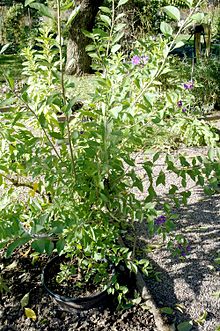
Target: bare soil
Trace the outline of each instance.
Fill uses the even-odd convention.
[[[70,331],[74,330],[85,331],[110,331],[127,331],[129,330],[136,331],[140,330],[145,331],[156,331],[154,320],[152,315],[142,303],[125,310],[117,310],[113,301],[110,301],[108,307],[103,308],[92,309],[88,311],[80,312],[73,311],[71,312],[65,311],[56,303],[50,298],[43,288],[41,282],[41,277],[42,269],[49,258],[45,256],[41,256],[34,264],[33,259],[27,249],[23,249],[23,251],[19,250],[15,251],[11,258],[7,259],[3,258],[3,251],[0,255],[0,262],[1,276],[8,288],[7,293],[3,292],[0,297],[0,330],[5,331],[33,331],[37,330],[48,331]],[[26,308],[32,309],[36,315],[36,320],[26,317],[25,312],[25,307],[22,307],[21,300],[29,292],[29,299]]]

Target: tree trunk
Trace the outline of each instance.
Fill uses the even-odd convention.
[[[67,54],[66,69],[66,73],[71,75],[74,74],[80,75],[91,72],[91,59],[88,55],[85,49],[88,44],[91,43],[91,39],[87,38],[83,33],[82,30],[92,31],[95,22],[95,18],[98,12],[98,8],[101,4],[103,0],[77,0],[75,5],[81,5],[80,10],[73,21],[72,26],[70,27],[68,43],[67,44]]]

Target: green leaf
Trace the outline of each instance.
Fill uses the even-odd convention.
[[[29,301],[29,292],[25,294],[20,301],[21,305],[22,309],[23,308],[28,305]]]
[[[154,163],[158,160],[160,156],[160,152],[157,152],[153,157],[153,161]]]
[[[45,244],[48,239],[42,238],[40,239],[36,239],[38,240],[33,241],[31,245],[34,250],[41,254],[44,253],[45,249]]]
[[[116,36],[113,37],[112,44],[114,44],[118,43],[118,40],[119,42],[124,35],[124,32],[122,32],[124,31],[120,32],[114,35]]]
[[[185,0],[186,4],[188,7],[192,7],[193,3],[193,0]]]
[[[42,111],[38,118],[38,120],[41,125],[41,127],[45,128],[46,126],[46,119],[43,112]]]
[[[148,189],[148,191],[149,195],[146,197],[145,202],[149,203],[147,202],[152,202],[155,198],[157,195],[152,185],[150,185]]]
[[[30,101],[30,99],[28,95],[27,91],[24,91],[21,95],[22,100],[26,103],[29,103]]]
[[[133,186],[138,188],[142,193],[144,189],[143,190],[143,185],[141,180],[137,177],[136,176],[134,183],[133,181]]]
[[[216,156],[215,149],[211,148],[212,149],[209,149],[208,153],[208,157],[212,162],[214,160]]]
[[[173,311],[174,310],[170,307],[163,307],[159,310],[161,310],[161,312],[169,315],[172,315]]]
[[[123,5],[129,1],[127,0],[120,0],[117,6],[118,7]]]
[[[51,254],[53,251],[54,247],[54,243],[50,240],[48,239],[45,243],[45,250],[48,255],[52,255]]]
[[[65,245],[65,240],[63,239],[59,239],[56,243],[56,248],[58,253],[60,253],[63,249]]]
[[[54,138],[60,140],[64,139],[63,138],[63,137],[60,133],[56,132],[49,132],[49,135]]]
[[[176,43],[173,49],[180,48],[184,46],[186,44],[182,41],[180,41]]]
[[[193,15],[192,14],[191,20],[196,23],[200,23],[203,19],[204,18],[204,14],[202,13],[197,13]]]
[[[52,19],[55,19],[55,17],[52,10],[48,7],[43,4],[39,3],[32,3],[31,2],[30,7],[35,9],[38,10],[41,15],[44,16],[48,17]]]
[[[114,27],[115,32],[116,31],[117,32],[122,30],[122,28],[123,30],[126,25],[125,23],[120,23],[118,24]]]
[[[1,47],[0,54],[3,54],[6,49],[7,51],[7,49],[10,45],[10,43],[5,44],[2,48]]]
[[[34,0],[26,0],[25,2],[25,6],[27,6],[36,1]]]
[[[179,9],[173,6],[165,6],[163,9],[166,14],[171,18],[177,21],[180,21],[180,11],[178,10]]]
[[[6,251],[6,257],[9,258],[12,254],[14,250],[18,247],[27,243],[31,238],[31,236],[27,234],[24,235],[24,236],[12,242],[8,247]]]
[[[118,116],[122,109],[122,105],[118,106],[116,106],[111,109],[110,110],[111,115],[116,119],[118,118]]]
[[[180,331],[188,331],[192,330],[193,325],[192,321],[185,321],[177,325],[177,330]]]
[[[111,9],[107,7],[101,6],[98,8],[103,12],[110,14],[111,14]]]
[[[165,22],[161,22],[160,27],[161,32],[165,35],[163,36],[172,36],[173,32],[173,30],[171,26],[167,23]]]
[[[165,173],[161,170],[158,177],[156,181],[156,186],[161,185],[159,184],[165,185]]]
[[[5,77],[9,86],[11,89],[12,90],[14,90],[14,84],[15,84],[14,80],[11,76],[7,75],[5,75]]]
[[[169,189],[169,194],[173,195],[174,193],[175,195],[176,191],[178,191],[178,187],[172,184],[170,190]]]
[[[75,7],[68,19],[67,24],[66,22],[66,27],[69,27],[72,23],[79,12],[80,10],[81,5],[80,7],[80,5],[76,7]]]
[[[94,34],[93,33],[83,29],[81,30],[84,35],[89,38],[93,38],[94,36]]]
[[[100,19],[105,23],[110,26],[111,26],[111,19],[106,15],[100,15]]]
[[[115,54],[121,47],[121,45],[119,44],[115,44],[111,49],[111,53]]]
[[[128,269],[135,273],[136,274],[138,270],[138,268],[136,264],[135,263],[131,261],[127,261],[127,265]]]

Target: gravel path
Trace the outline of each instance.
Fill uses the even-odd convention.
[[[171,307],[174,313],[169,317],[177,324],[184,321],[194,321],[193,330],[204,331],[215,331],[220,325],[220,299],[213,296],[213,292],[220,292],[220,270],[219,266],[215,265],[214,260],[218,255],[220,258],[220,194],[209,196],[204,195],[203,191],[200,187],[195,187],[191,190],[192,194],[187,205],[188,206],[173,210],[179,214],[179,218],[175,221],[178,233],[182,233],[189,241],[191,248],[190,254],[182,261],[174,257],[164,248],[156,249],[148,255],[156,271],[160,272],[160,282],[155,282],[155,279],[146,279],[147,284],[155,300],[159,307]],[[180,187],[180,181],[170,173],[166,171],[166,186],[158,186],[157,191],[163,201],[166,197],[165,193],[170,184],[174,184]],[[208,148],[189,148],[181,151],[189,155],[205,155]],[[139,245],[143,246],[149,243],[147,234],[143,227],[139,234]],[[195,323],[204,313],[208,315],[201,324]],[[155,167],[155,175],[163,168],[163,161],[161,161],[159,166]],[[193,187],[193,182],[189,180],[186,187]],[[154,237],[154,243],[158,244],[159,237]],[[142,155],[138,162],[142,163]],[[138,172],[142,171],[140,166]]]

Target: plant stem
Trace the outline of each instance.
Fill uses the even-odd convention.
[[[62,56],[62,44],[61,25],[61,11],[60,0],[57,0],[57,28],[58,32],[59,48],[60,63],[61,81],[61,86],[63,99],[64,105],[67,105],[67,101],[65,92],[64,77],[63,54]],[[68,113],[66,114],[65,114],[67,126],[68,141],[70,149],[71,161],[71,166],[73,177],[74,179],[76,176],[75,164],[73,148],[71,137],[70,122],[70,117]]]
[[[19,95],[16,95],[19,100],[23,103],[34,116],[37,120],[39,123],[41,128],[49,143],[52,147],[59,160],[62,162],[61,156],[59,154],[56,148],[56,147],[53,142],[50,138],[47,132],[40,122],[38,117],[34,110],[30,107],[28,103],[23,100]]]
[[[112,15],[111,26],[110,30],[108,43],[106,51],[106,57],[108,57],[109,53],[110,45],[112,41],[113,30],[115,22],[115,2],[116,1],[112,0]]]
[[[14,179],[8,176],[1,173],[0,174],[1,176],[5,178],[5,179],[9,181],[16,187],[25,187],[30,189],[34,191],[38,194],[42,196],[42,198],[45,198],[45,195],[40,192],[39,190],[34,188],[34,184],[26,182],[21,182],[17,179]],[[49,198],[49,197],[47,193],[46,194],[48,200]]]

